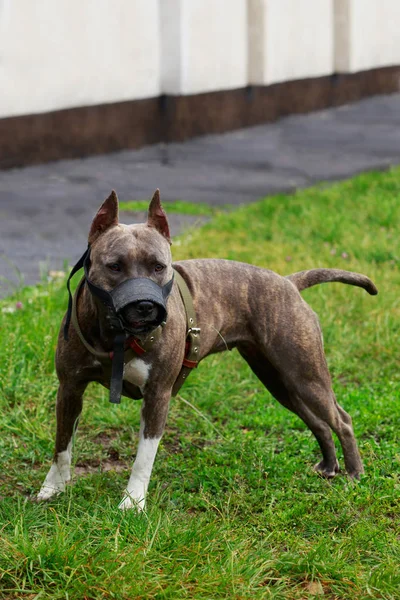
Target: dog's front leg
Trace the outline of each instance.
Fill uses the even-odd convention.
[[[57,425],[55,451],[53,463],[38,494],[37,498],[39,501],[48,500],[52,497],[64,491],[66,483],[70,480],[71,476],[70,472],[72,453],[72,436],[80,414],[82,409],[82,397],[87,384],[85,383],[71,385],[70,383],[60,383],[57,396],[56,414],[57,420]]]
[[[171,392],[159,395],[149,397],[146,392],[142,404],[139,440],[136,457],[133,466],[124,497],[119,506],[119,508],[123,510],[134,508],[141,512],[144,509],[147,490],[156,454],[164,429],[167,416]]]

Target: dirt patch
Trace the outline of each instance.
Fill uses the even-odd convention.
[[[89,459],[84,461],[80,461],[76,463],[74,471],[76,475],[82,475],[101,472],[109,472],[107,471],[121,472],[128,470],[129,466],[123,461],[120,458],[118,450],[109,447],[107,453],[107,458],[103,459]],[[111,443],[112,439],[109,439],[109,443]],[[103,443],[100,440],[99,443]]]
[[[123,462],[106,459],[101,461],[83,461],[75,465],[75,470],[74,468],[75,475],[79,475],[79,476],[93,473],[114,471],[115,472],[122,472],[127,470],[130,468]]]
[[[119,431],[110,431],[106,432],[102,432],[97,435],[93,440],[93,442],[100,445],[104,448],[108,449],[113,442],[117,439],[119,435]]]

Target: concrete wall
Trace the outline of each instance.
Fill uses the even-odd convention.
[[[192,94],[218,90],[239,88],[247,85],[247,0],[160,0],[162,53],[162,91],[171,94]]]
[[[249,83],[263,85],[331,74],[336,71],[351,72],[391,65],[400,65],[400,0],[0,0],[0,118],[48,112],[64,108],[98,105],[122,101],[156,97],[163,93],[180,96],[246,87]]]
[[[352,72],[380,67],[400,64],[400,0],[335,0],[335,70],[339,72]]]
[[[160,51],[158,31],[159,27],[159,0],[0,0],[0,117],[50,111],[61,108],[97,104],[130,99],[157,96],[160,92]]]
[[[270,84],[288,80],[322,76],[333,72],[333,33],[334,19],[333,0],[249,0],[249,81],[253,84]]]

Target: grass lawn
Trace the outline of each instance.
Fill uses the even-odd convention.
[[[221,207],[217,208],[204,203],[192,203],[180,200],[169,201],[166,205],[169,214],[175,213],[176,214],[183,214],[197,216],[212,216],[221,212]],[[140,200],[138,201],[123,201],[119,203],[120,211],[129,211],[136,212],[147,211],[149,203],[149,200]]]
[[[75,479],[65,494],[42,506],[32,502],[49,467],[54,444],[56,380],[52,361],[58,327],[68,299],[62,279],[24,290],[0,303],[0,463],[0,598],[59,599],[262,599],[266,598],[393,599],[400,598],[400,451],[399,334],[400,324],[399,275],[400,169],[384,173],[369,173],[333,186],[320,186],[288,196],[279,195],[225,214],[216,214],[210,223],[179,238],[172,247],[175,259],[214,256],[251,262],[284,274],[317,266],[338,267],[365,273],[374,280],[380,291],[376,298],[359,289],[335,283],[308,290],[302,294],[320,316],[328,359],[338,400],[352,416],[366,472],[360,483],[352,484],[342,472],[331,483],[321,479],[311,470],[319,455],[316,442],[300,420],[272,399],[236,352],[210,357],[193,373],[171,406],[167,429],[159,450],[149,490],[146,514],[120,513],[117,509],[136,449],[140,403],[124,399],[119,407],[109,404],[106,390],[94,385],[89,388],[74,451]]]

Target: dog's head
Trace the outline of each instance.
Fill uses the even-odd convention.
[[[125,225],[119,223],[117,194],[113,191],[101,206],[94,219],[89,233],[90,257],[90,264],[87,275],[91,283],[112,295],[114,304],[127,330],[134,334],[145,334],[159,325],[164,319],[166,312],[162,305],[171,287],[173,275],[170,247],[171,243],[167,218],[160,202],[159,190],[156,190],[149,206],[147,222],[143,224]]]

